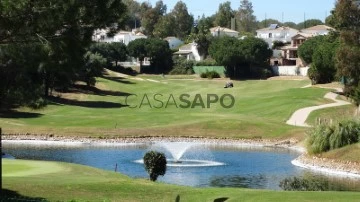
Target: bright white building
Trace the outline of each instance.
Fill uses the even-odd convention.
[[[124,31],[120,31],[116,33],[112,36],[109,36],[107,35],[108,31],[107,29],[103,29],[99,30],[96,30],[94,33],[93,37],[93,41],[100,42],[104,42],[108,43],[115,42],[120,42],[126,44],[124,45],[128,45],[131,41],[142,38],[148,38],[143,33],[139,32],[131,31],[133,32]]]
[[[268,43],[271,48],[273,44],[273,42],[277,41],[281,41],[282,42],[287,43],[291,42],[291,38],[296,35],[299,31],[300,30],[294,29],[289,27],[279,26],[276,24],[271,24],[269,27],[257,30],[257,38],[261,38],[262,39]]]
[[[202,60],[202,58],[199,53],[197,48],[197,44],[195,43],[188,43],[190,44],[186,44],[180,47],[178,52],[174,53],[174,55],[177,55],[181,57],[186,57],[187,60],[191,60],[200,61]]]

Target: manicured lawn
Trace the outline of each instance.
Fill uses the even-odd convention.
[[[151,182],[145,179],[132,179],[118,173],[101,170],[85,166],[65,163],[34,161],[16,160],[2,159],[2,189],[3,187],[1,198],[18,196],[29,199],[45,199],[51,201],[68,201],[72,200],[81,201],[166,201],[176,201],[177,197],[181,201],[214,201],[215,199],[226,198],[230,201],[315,201],[357,201],[360,197],[360,193],[348,192],[291,192],[226,188],[196,188],[177,186]],[[13,171],[20,165],[23,167],[32,167],[28,175],[16,176],[17,171]],[[61,168],[51,173],[45,172],[41,173],[42,167],[51,168]]]
[[[301,89],[310,82],[306,80],[300,81],[234,81],[235,88],[229,89],[223,89],[225,81],[220,80],[172,80],[172,77],[158,78],[161,83],[131,78],[127,79],[110,75],[104,78],[98,78],[97,91],[93,92],[78,91],[62,94],[60,98],[54,98],[46,108],[39,110],[33,110],[25,108],[20,109],[16,112],[1,114],[0,123],[4,133],[20,133],[49,134],[73,136],[111,137],[116,136],[184,136],[242,138],[286,138],[294,136],[299,137],[303,136],[304,129],[286,125],[286,121],[294,111],[300,108],[329,102],[323,99],[324,94],[330,90],[315,88]],[[179,97],[183,94],[189,94],[188,101],[193,102],[197,93],[206,102],[207,94],[216,94],[219,98],[225,94],[232,94],[236,100],[233,108],[225,109],[219,103],[212,104],[210,108],[203,108],[199,106],[184,109],[179,107],[181,103]],[[163,107],[157,108],[162,105],[154,99],[154,94],[162,94],[157,96],[163,103]],[[126,106],[126,95],[131,95],[127,101],[130,107]],[[225,104],[230,104],[230,99],[224,99]],[[160,76],[147,76],[153,80]],[[143,101],[145,94],[149,100]],[[129,108],[137,105],[137,108]]]
[[[360,143],[358,143],[356,144],[350,145],[345,147],[329,151],[330,152],[323,153],[322,152],[321,157],[332,159],[341,160],[345,162],[349,161],[354,162],[360,163]]]
[[[332,108],[323,109],[312,112],[307,120],[307,123],[313,125],[315,125],[319,119],[323,122],[334,122],[350,118],[354,116],[356,112],[356,106],[352,105],[346,105],[344,106]]]

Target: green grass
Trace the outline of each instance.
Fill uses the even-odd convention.
[[[303,136],[304,129],[286,125],[286,120],[299,108],[316,105],[329,102],[322,97],[328,90],[316,88],[301,89],[310,82],[306,81],[234,81],[235,88],[229,89],[223,89],[225,81],[211,80],[180,80],[162,79],[168,84],[112,77],[98,78],[97,87],[101,90],[99,94],[89,93],[71,93],[61,94],[62,98],[55,101],[42,110],[18,109],[19,113],[1,114],[0,123],[3,129],[3,133],[18,133],[49,134],[75,136],[109,137],[118,136],[122,137],[129,136],[188,136],[242,138],[250,138],[259,137],[268,139],[275,138],[287,138],[293,136]],[[236,101],[234,107],[230,109],[224,109],[218,104],[213,104],[210,109],[200,107],[184,109],[175,106],[172,99],[168,108],[157,109],[148,105],[136,108],[124,107],[127,94],[135,94],[139,97],[130,96],[128,102],[132,106],[140,104],[144,95],[148,95],[152,106],[157,104],[153,98],[155,93],[160,93],[165,106],[170,96],[174,95],[177,105],[179,105],[179,96],[185,93],[190,95],[190,101],[194,100],[196,94],[201,94],[205,102],[207,94],[216,94],[220,97],[224,94],[230,94],[234,96]]]
[[[358,143],[356,144],[351,145],[341,148],[337,149],[321,154],[322,157],[332,159],[341,160],[347,162],[347,161],[356,162],[360,163],[360,143]]]
[[[356,111],[356,106],[352,105],[351,105],[340,106],[342,107],[329,108],[325,109],[317,110],[311,113],[306,122],[309,124],[313,125],[317,124],[317,122],[319,119],[324,122],[336,122],[344,119],[348,119],[349,117],[353,117]]]
[[[15,196],[30,199],[43,199],[51,201],[68,201],[72,200],[83,201],[144,201],[148,202],[155,201],[176,201],[177,197],[180,201],[194,202],[201,201],[213,201],[220,198],[228,198],[228,201],[289,201],[342,201],[346,202],[353,201],[359,201],[360,193],[350,192],[291,192],[260,190],[256,190],[229,188],[195,188],[171,185],[149,181],[144,179],[132,179],[121,174],[79,165],[64,163],[2,159],[3,172],[2,179],[2,185],[4,191],[0,197]],[[44,173],[40,175],[15,176],[16,172],[11,171],[19,165],[28,166],[38,170],[42,167],[59,167],[64,168],[52,173]]]

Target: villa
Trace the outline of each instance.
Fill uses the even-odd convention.
[[[131,41],[142,38],[148,38],[141,32],[139,32],[135,30],[131,31],[132,32],[126,31],[120,31],[116,33],[112,36],[108,36],[108,34],[107,34],[109,30],[105,29],[95,30],[93,37],[93,41],[100,42],[112,43],[113,42],[120,42],[126,44],[124,45],[128,45]]]
[[[302,33],[306,33],[311,35],[313,36],[324,35],[328,35],[331,31],[335,31],[335,29],[331,27],[324,25],[318,25],[304,29],[301,30]]]
[[[293,36],[295,36],[299,31],[299,30],[288,27],[280,26],[276,24],[271,24],[269,27],[257,30],[257,37],[262,39],[268,43],[271,48],[273,44],[276,41],[280,41],[284,43],[290,43]]]
[[[193,43],[186,44],[180,47],[179,50],[180,51],[175,52],[174,55],[177,55],[181,57],[186,57],[187,60],[191,60],[200,61],[202,60],[202,58],[199,53],[197,48],[197,44],[193,42]]]

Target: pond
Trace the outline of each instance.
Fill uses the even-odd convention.
[[[197,187],[236,187],[256,189],[263,189],[280,190],[279,183],[286,178],[293,177],[306,178],[315,181],[325,181],[332,190],[360,190],[360,180],[356,179],[328,176],[297,167],[290,162],[301,154],[292,150],[282,148],[262,147],[254,147],[231,144],[174,143],[154,142],[130,144],[91,144],[87,143],[69,144],[49,144],[51,143],[33,144],[29,142],[19,144],[6,141],[2,143],[3,152],[10,154],[18,159],[24,159],[58,161],[80,164],[108,170],[116,171],[134,178],[149,178],[141,161],[145,153],[150,150],[156,150],[165,153],[168,159],[168,163],[166,174],[158,178],[158,181],[173,184]]]

